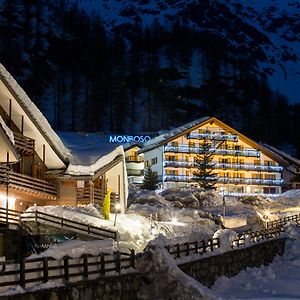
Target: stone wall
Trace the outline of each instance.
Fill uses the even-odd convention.
[[[41,300],[39,299],[48,300],[101,300],[134,300],[138,299],[137,292],[143,283],[142,275],[136,273],[132,274],[128,274],[100,279],[87,281],[76,283],[69,283],[64,286],[55,288],[40,290],[33,292],[29,292],[25,294],[21,294],[9,296],[4,296],[0,297],[1,300]]]
[[[257,244],[251,247],[239,249],[227,252],[221,255],[213,256],[196,261],[179,265],[181,270],[203,284],[209,287],[213,285],[217,277],[222,276],[230,277],[234,276],[247,267],[257,267],[271,263],[276,255],[283,255],[285,246],[286,239],[276,239]]]

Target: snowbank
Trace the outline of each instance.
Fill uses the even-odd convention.
[[[165,242],[163,237],[160,236],[148,246],[144,253],[139,257],[136,263],[137,269],[144,273],[148,283],[148,285],[141,288],[138,292],[138,298],[146,300],[159,299],[179,299],[183,300],[200,299],[219,299],[211,290],[200,283],[180,270],[174,260],[170,256],[168,252],[164,247]]]
[[[280,199],[281,197],[292,198],[300,198],[300,189],[291,189],[293,190],[289,190],[285,192],[280,195]]]
[[[68,256],[72,258],[78,258],[85,254],[96,256],[101,253],[114,254],[112,253],[118,250],[113,240],[107,239],[109,240],[100,240],[88,241],[72,240],[63,242],[52,246],[45,251],[40,254],[31,255],[28,259],[31,259],[41,257],[51,257],[58,260],[62,259],[64,256]]]

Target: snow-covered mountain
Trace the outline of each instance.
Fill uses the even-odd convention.
[[[81,0],[77,3],[81,8],[89,12],[99,14],[106,29],[111,32],[126,31],[132,24],[141,23],[144,27],[152,25],[156,20],[167,29],[177,22],[185,25],[196,31],[208,31],[224,39],[238,51],[244,51],[245,55],[255,59],[258,71],[267,73],[269,82],[272,88],[287,96],[291,102],[300,102],[300,10],[300,2],[296,0],[174,0],[170,1],[156,0]]]

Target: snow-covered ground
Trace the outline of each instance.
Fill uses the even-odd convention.
[[[300,299],[300,274],[298,270],[300,263],[300,229],[294,225],[290,225],[287,230],[288,234],[293,240],[288,240],[286,244],[286,253],[281,257],[276,257],[271,265],[258,268],[250,268],[231,278],[222,277],[217,279],[211,291],[179,270],[176,263],[170,258],[162,246],[198,240],[207,239],[213,236],[220,238],[221,247],[209,255],[216,255],[231,250],[230,243],[237,236],[235,231],[227,229],[221,231],[216,215],[222,215],[224,207],[223,197],[213,192],[205,192],[195,189],[187,189],[171,190],[158,193],[136,189],[130,193],[130,206],[125,214],[118,214],[116,225],[114,226],[115,215],[111,214],[110,220],[106,220],[102,217],[100,208],[93,205],[78,207],[60,206],[33,207],[28,210],[38,210],[53,215],[101,227],[118,231],[120,238],[117,243],[111,240],[99,241],[69,241],[53,246],[43,253],[42,256],[49,256],[59,259],[67,254],[72,257],[78,257],[85,253],[94,255],[103,252],[110,253],[116,250],[125,251],[132,248],[137,252],[142,252],[148,243],[155,260],[153,270],[161,271],[159,263],[167,269],[165,276],[166,281],[175,282],[177,275],[179,289],[176,291],[193,291],[196,297],[190,295],[190,292],[180,299]],[[268,213],[269,219],[293,214],[300,213],[300,190],[289,191],[274,199],[269,199],[261,197],[250,197],[243,199],[225,198],[226,219],[231,220],[234,230],[241,231],[246,226],[239,227],[241,219],[253,218]],[[10,289],[0,288],[0,295],[22,292],[18,286]],[[35,289],[48,288],[52,283],[35,287]],[[146,267],[144,262],[139,262],[142,266]]]
[[[262,266],[259,268],[248,268],[232,278],[223,277],[219,277],[212,288],[212,291],[219,295],[224,299],[296,299],[300,299],[300,274],[299,270],[300,262],[300,229],[297,227],[290,227],[288,231],[295,240],[288,240],[286,244],[286,249],[284,255],[275,257],[273,263],[268,266]]]

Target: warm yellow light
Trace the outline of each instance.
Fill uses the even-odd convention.
[[[120,203],[116,203],[115,205],[115,209],[118,211],[120,211],[121,207],[121,204]]]
[[[6,195],[2,194],[0,194],[0,201],[1,207],[6,208],[6,202],[8,199],[8,209],[15,209],[15,204],[16,198],[12,197],[8,197],[7,199]]]

